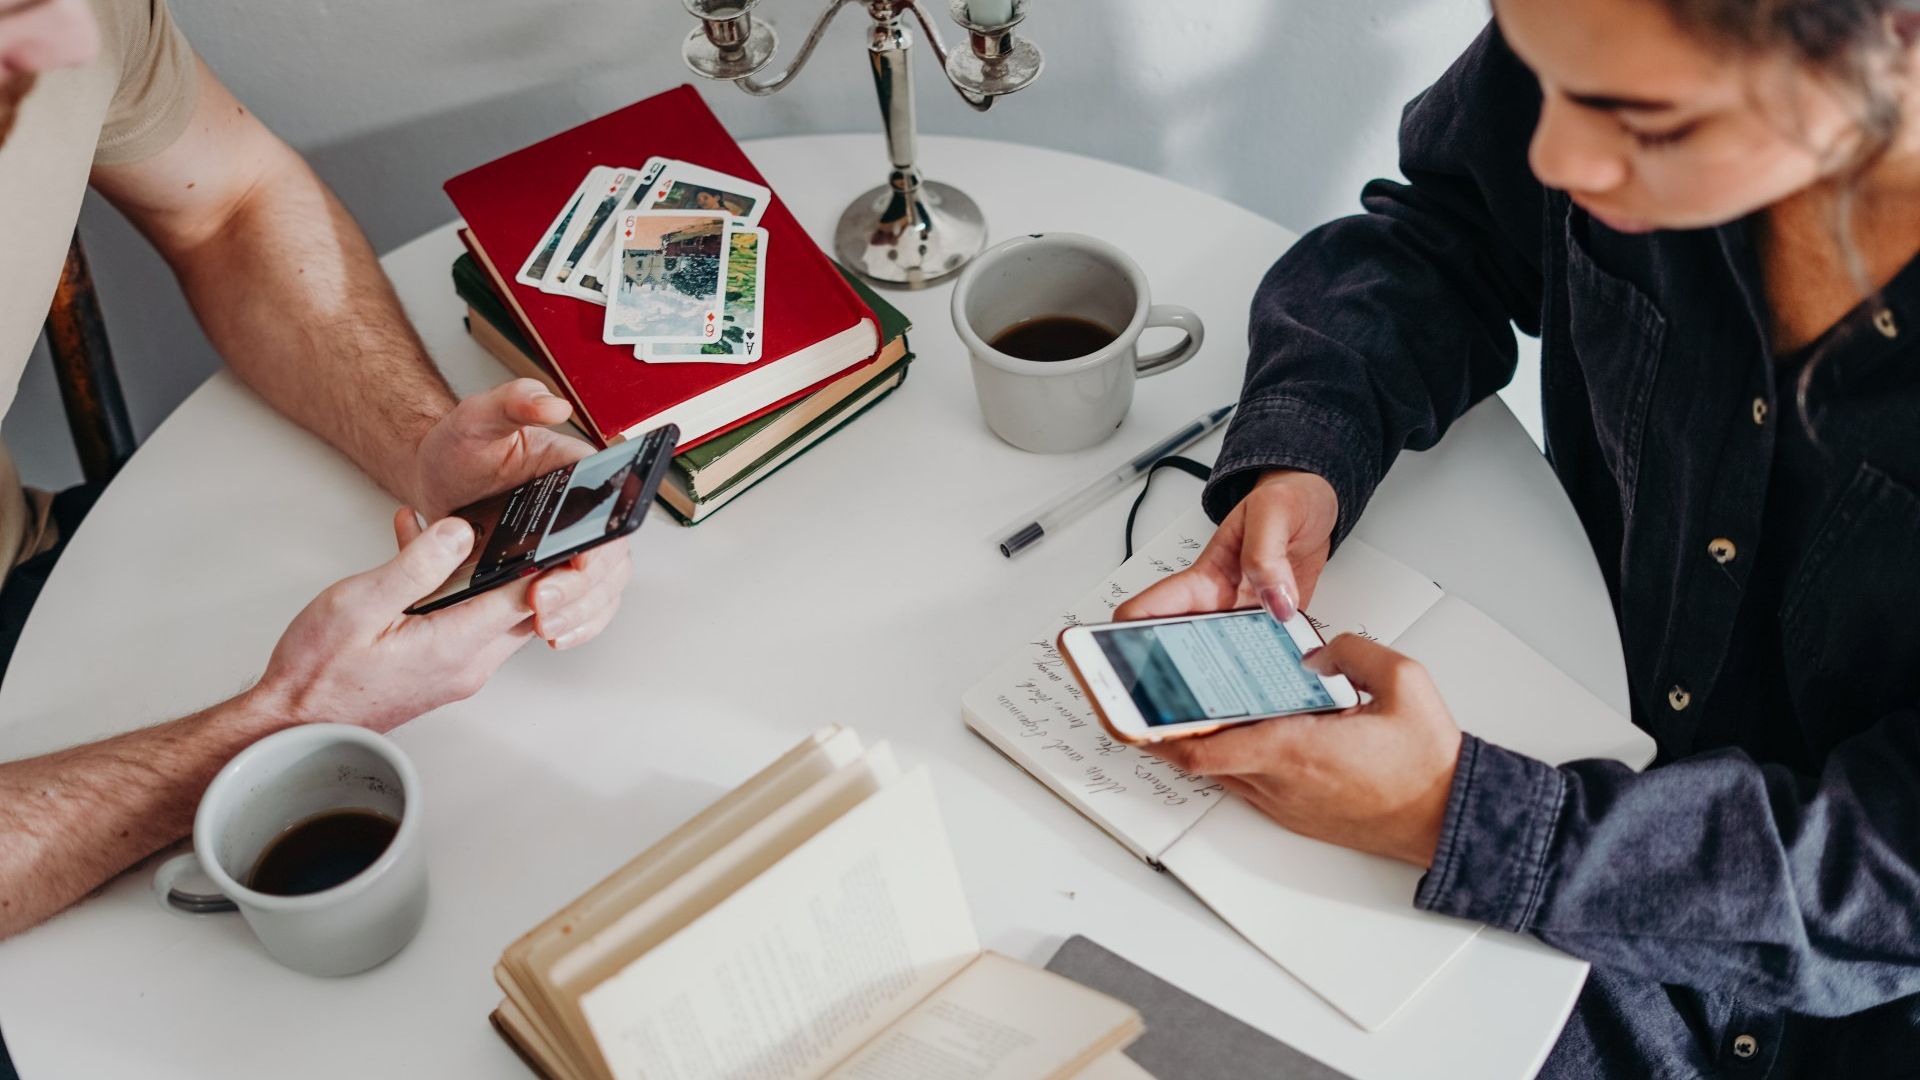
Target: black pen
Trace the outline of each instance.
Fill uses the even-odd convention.
[[[1026,521],[1010,530],[997,544],[999,551],[1009,559],[1083,514],[1146,473],[1157,460],[1187,448],[1226,422],[1236,407],[1230,404],[1211,411],[1134,457],[1124,465],[1080,488],[1066,493],[1033,512]]]

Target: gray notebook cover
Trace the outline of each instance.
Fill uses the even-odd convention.
[[[1351,1080],[1345,1075],[1232,1017],[1084,937],[1077,934],[1066,941],[1047,964],[1047,969],[1129,1004],[1142,1015],[1146,1032],[1124,1052],[1159,1080],[1239,1080],[1253,1076],[1290,1080]]]

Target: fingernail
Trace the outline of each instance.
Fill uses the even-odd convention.
[[[1273,617],[1283,622],[1291,620],[1297,613],[1297,605],[1290,589],[1282,584],[1268,587],[1262,590],[1260,596],[1263,605]]]
[[[563,649],[568,647],[578,639],[581,633],[580,629],[576,628],[556,637],[552,642],[554,649]]]
[[[432,532],[435,538],[449,551],[457,551],[465,547],[469,534],[469,527],[465,521],[459,518],[447,518],[433,526]]]
[[[558,588],[552,585],[543,585],[536,590],[535,601],[542,606],[550,606],[558,603],[561,598]]]

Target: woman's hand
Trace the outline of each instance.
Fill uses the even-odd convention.
[[[1225,518],[1195,564],[1135,596],[1116,611],[1116,618],[1123,620],[1176,615],[1259,605],[1285,620],[1308,602],[1330,553],[1331,535],[1337,521],[1338,499],[1330,484],[1315,474],[1293,471],[1275,471],[1264,474],[1249,494]]]
[[[1372,694],[1372,700],[1347,711],[1271,719],[1206,736],[1174,740],[1151,747],[1151,752],[1187,771],[1214,778],[1289,830],[1348,848],[1394,858],[1425,868],[1431,864],[1441,831],[1462,737],[1426,670],[1416,662],[1377,643],[1349,634],[1308,655],[1307,666],[1320,674],[1344,674],[1359,689]]]

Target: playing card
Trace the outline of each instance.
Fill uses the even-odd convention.
[[[549,265],[540,285],[541,291],[553,294],[563,294],[562,287],[580,263],[599,228],[613,217],[618,206],[640,187],[640,172],[635,169],[614,169],[603,185],[589,192],[564,234],[556,256]]]
[[[530,286],[539,287],[567,232],[589,192],[595,191],[609,179],[615,170],[608,167],[593,167],[580,183],[531,252],[521,270],[516,275],[516,281]]]
[[[653,157],[638,171],[638,180],[585,244],[585,252],[570,275],[558,285],[561,293],[602,305],[606,304],[605,281],[610,277],[618,231],[618,219],[621,214],[637,210],[651,192],[651,186],[669,162],[666,158]]]
[[[703,343],[720,339],[727,218],[719,214],[659,214],[632,212],[620,216],[619,263],[604,321],[604,340],[611,344],[662,341]]]
[[[635,347],[636,358],[655,363],[701,362],[747,364],[761,360],[761,308],[764,284],[764,270],[768,235],[765,229],[729,229],[726,237],[727,263],[721,333],[717,340],[700,344],[648,342]]]
[[[672,161],[653,183],[651,199],[643,209],[659,211],[726,213],[737,227],[750,228],[757,226],[772,195],[766,187],[681,161]]]

